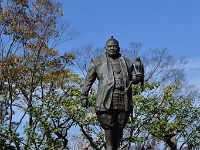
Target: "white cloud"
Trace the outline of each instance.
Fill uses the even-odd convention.
[[[189,58],[188,64],[185,66],[185,70],[187,75],[187,78],[190,84],[192,84],[196,86],[200,89],[200,56],[197,57]]]
[[[186,66],[186,68],[193,69],[191,68],[196,68],[200,69],[200,56],[197,57],[189,58],[188,63]]]

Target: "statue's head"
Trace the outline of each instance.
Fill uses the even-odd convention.
[[[112,35],[111,38],[107,40],[105,47],[105,50],[107,54],[111,57],[113,57],[118,56],[120,51],[119,42],[115,39],[114,39]]]

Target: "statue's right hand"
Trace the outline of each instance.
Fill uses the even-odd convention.
[[[140,82],[144,80],[144,74],[140,73],[137,73],[136,76],[136,80]]]
[[[88,103],[88,98],[81,98],[81,105],[82,107],[86,107],[87,109]]]

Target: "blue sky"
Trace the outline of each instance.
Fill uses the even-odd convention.
[[[104,47],[106,41],[112,34],[119,42],[121,48],[128,48],[130,42],[138,42],[142,43],[144,52],[145,50],[157,48],[161,49],[167,47],[170,53],[176,56],[186,56],[189,61],[186,69],[190,82],[200,87],[200,36],[200,0],[124,0],[126,1],[118,0],[78,0],[59,0],[63,5],[63,11],[65,12],[64,19],[70,21],[72,25],[76,27],[81,33],[79,37],[72,41],[65,43],[65,48],[61,50],[65,51],[72,48],[79,48],[91,42],[96,47]]]

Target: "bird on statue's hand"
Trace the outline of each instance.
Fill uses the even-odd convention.
[[[141,62],[140,57],[137,57],[135,61],[135,66],[138,73],[143,73],[144,72],[144,68],[142,63]]]

